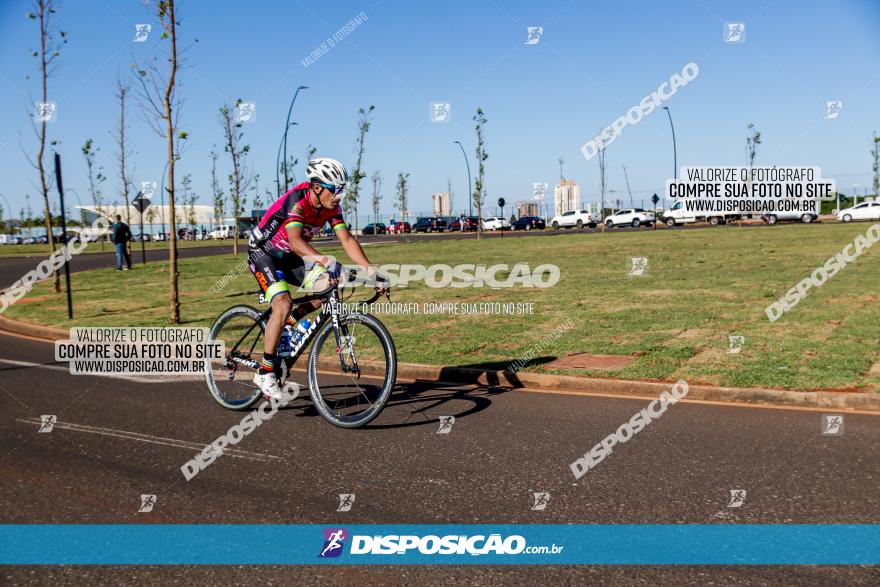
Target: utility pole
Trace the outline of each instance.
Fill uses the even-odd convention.
[[[564,173],[564,156],[559,156],[561,157],[557,160],[560,166],[560,184],[561,186],[565,178]]]

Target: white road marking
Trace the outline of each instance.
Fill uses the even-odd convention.
[[[199,452],[209,445],[127,431],[76,424],[68,422],[56,421],[53,428],[56,428],[122,438],[142,442],[182,448]],[[237,458],[262,461],[282,458],[277,456],[240,450],[235,448],[225,447],[222,454]],[[16,421],[39,426],[43,422],[38,418],[24,419],[20,418]]]
[[[196,381],[204,379],[204,374],[200,373],[196,373],[159,375],[148,377],[142,377],[134,375],[108,374],[96,374],[79,374],[75,376],[82,376],[101,377],[115,379],[119,379],[141,383],[164,383],[184,381]],[[59,371],[66,373],[70,375],[70,368],[64,366],[52,364],[46,364],[6,359],[0,359],[0,363],[33,368],[38,368]]]

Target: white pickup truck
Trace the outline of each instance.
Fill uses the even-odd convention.
[[[672,207],[662,212],[661,219],[667,226],[672,227],[678,225],[699,222],[708,222],[713,225],[724,224],[729,221],[739,220],[742,215],[738,214],[724,212],[696,213],[686,210],[684,202],[680,201],[675,203]]]
[[[554,230],[561,228],[569,228],[576,227],[580,229],[586,226],[594,229],[596,225],[591,213],[584,210],[572,210],[563,213],[552,218],[550,225]]]

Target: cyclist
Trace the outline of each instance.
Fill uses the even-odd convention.
[[[351,234],[344,220],[339,204],[345,193],[348,176],[346,169],[339,161],[328,158],[318,158],[308,162],[307,173],[308,181],[295,186],[271,205],[251,235],[248,254],[249,266],[272,310],[265,328],[263,359],[254,381],[265,397],[278,400],[283,398],[277,375],[280,363],[276,353],[282,330],[287,322],[294,323],[321,306],[321,300],[313,300],[294,308],[289,288],[302,286],[307,289],[322,290],[338,280],[342,267],[331,258],[322,255],[309,243],[328,221],[348,257],[358,266],[366,268],[370,279],[376,281],[377,275],[358,242]],[[377,281],[377,292],[384,293],[388,287]]]

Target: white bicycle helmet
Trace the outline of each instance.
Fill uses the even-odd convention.
[[[346,169],[343,164],[336,160],[331,158],[317,158],[309,161],[307,168],[307,178],[311,181],[316,181],[336,186],[344,186],[348,181],[348,174]]]

